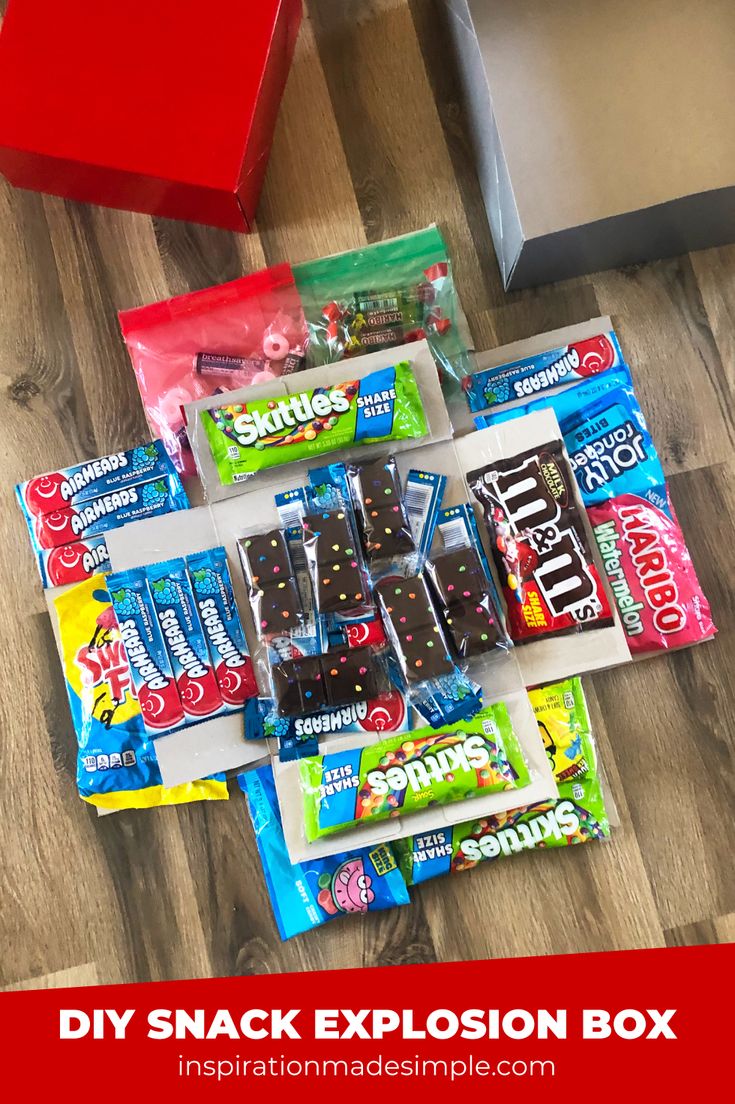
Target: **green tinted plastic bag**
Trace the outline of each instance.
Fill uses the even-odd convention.
[[[454,388],[469,372],[469,355],[464,332],[466,325],[455,289],[450,258],[440,229],[433,225],[419,231],[354,250],[294,266],[294,278],[302,299],[310,337],[309,364],[315,366],[427,338],[446,390]]]

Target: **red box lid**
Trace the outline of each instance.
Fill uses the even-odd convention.
[[[232,229],[249,229],[265,169],[277,110],[291,60],[301,15],[301,0],[127,0],[122,5],[89,0],[11,0],[0,32],[0,169],[13,184],[111,206],[206,222]]]

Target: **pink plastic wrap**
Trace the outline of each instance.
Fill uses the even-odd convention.
[[[245,276],[232,282],[119,313],[121,328],[134,368],[147,419],[155,435],[161,437],[179,472],[194,476],[196,469],[186,436],[182,407],[191,401],[252,384],[262,383],[302,367],[308,332],[290,265],[283,264]]]

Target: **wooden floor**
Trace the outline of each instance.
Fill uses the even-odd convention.
[[[439,15],[433,0],[311,0],[280,118],[256,233],[249,237],[14,192],[0,182],[0,338],[2,487],[0,621],[0,720],[1,984],[12,987],[113,982],[735,940],[731,727],[735,709],[733,383],[735,371],[735,248],[725,248],[506,296],[500,285]],[[673,497],[720,630],[716,643],[587,680],[599,745],[623,824],[610,844],[526,856],[425,885],[406,909],[336,922],[282,946],[276,933],[243,800],[234,790],[229,803],[117,814],[100,820],[75,796],[74,738],[44,602],[11,486],[33,474],[131,445],[146,436],[143,413],[116,321],[116,310],[229,279],[272,262],[307,259],[440,221],[449,240],[462,299],[479,349],[602,313],[613,315],[672,485]]]

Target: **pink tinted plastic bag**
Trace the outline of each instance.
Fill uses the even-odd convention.
[[[231,282],[119,313],[121,328],[134,368],[147,419],[156,436],[161,437],[178,470],[189,476],[197,473],[186,435],[182,407],[191,401],[268,380],[302,367],[308,332],[290,265],[283,264],[242,277]]]
[[[588,512],[608,580],[614,594],[631,653],[637,655],[695,644],[712,637],[716,632],[709,605],[700,585],[666,485],[662,485],[646,495],[625,494],[588,508]]]

